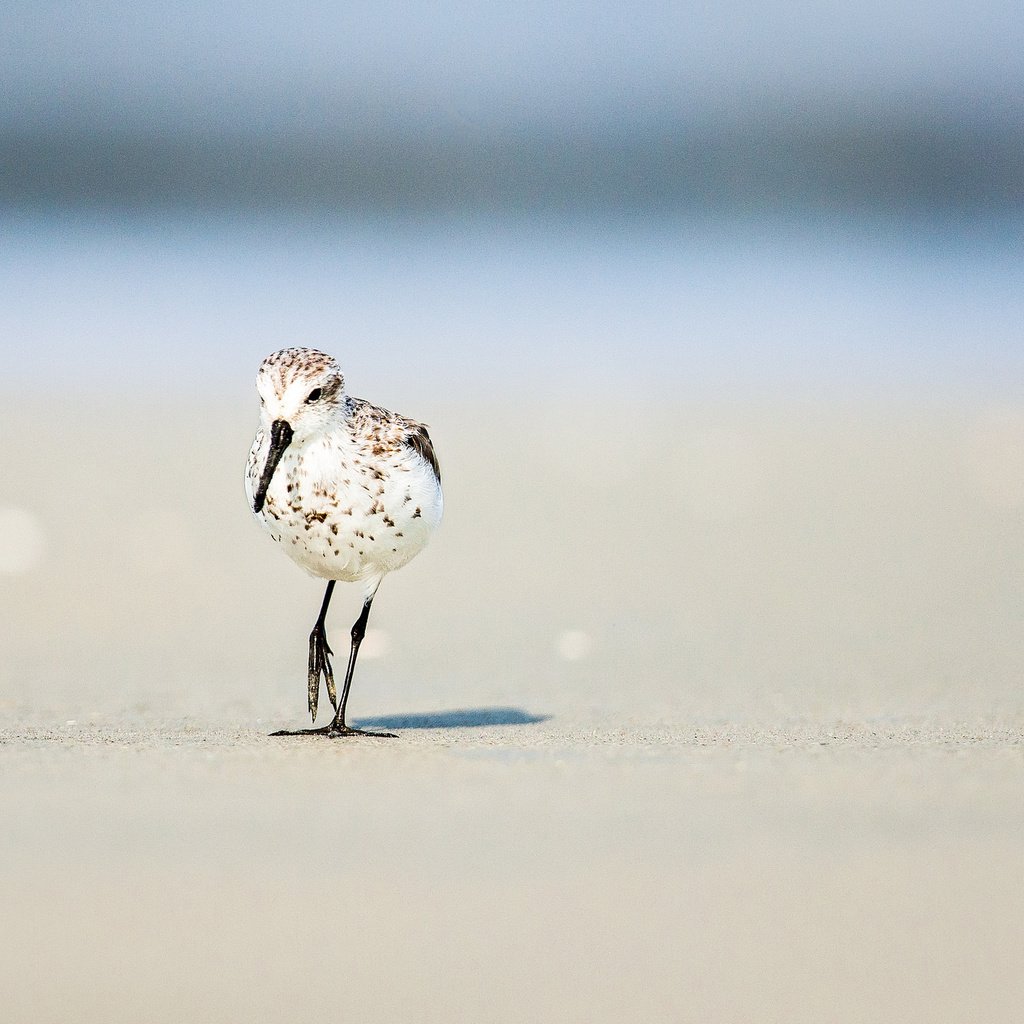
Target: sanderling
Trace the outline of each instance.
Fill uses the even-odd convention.
[[[336,713],[330,725],[319,729],[279,732],[274,735],[394,735],[353,729],[346,724],[345,713],[354,668],[374,597],[385,574],[404,566],[423,548],[442,517],[443,501],[438,463],[425,425],[347,395],[343,375],[333,358],[312,348],[285,348],[265,358],[255,379],[261,403],[261,421],[246,465],[245,488],[254,515],[293,560],[312,575],[328,580],[322,606],[309,640],[308,671],[308,707],[315,723],[321,677]],[[351,631],[351,646],[340,702],[337,695],[324,623],[336,580],[363,583],[363,608]]]

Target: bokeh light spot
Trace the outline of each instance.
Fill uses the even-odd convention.
[[[42,525],[36,516],[26,510],[15,508],[0,508],[0,573],[14,575],[26,573],[36,568],[41,562],[45,545]]]

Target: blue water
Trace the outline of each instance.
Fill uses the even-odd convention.
[[[844,221],[573,221],[507,220],[426,223],[207,219],[166,214],[140,218],[8,216],[0,226],[0,343],[5,354],[2,389],[34,392],[81,390],[249,395],[254,368],[266,353],[285,344],[314,344],[338,355],[353,391],[398,404],[431,396],[524,402],[539,398],[655,400],[786,395],[800,397],[1020,397],[1024,391],[1024,271],[1020,223],[899,225]]]

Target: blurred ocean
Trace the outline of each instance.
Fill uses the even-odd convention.
[[[355,391],[420,404],[425,397],[675,400],[687,396],[785,394],[922,396],[1013,391],[1021,379],[1022,272],[1024,19],[1014,2],[735,4],[719,8],[656,2],[635,11],[604,0],[581,8],[534,0],[510,10],[462,3],[306,4],[301,14],[278,5],[187,4],[178,11],[144,0],[131,8],[101,0],[88,6],[11,2],[0,13],[0,340],[6,357],[2,389],[54,388],[152,393],[243,393],[260,358],[285,343],[320,345],[339,355]]]

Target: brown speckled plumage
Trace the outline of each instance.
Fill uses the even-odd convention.
[[[343,374],[332,357],[315,349],[287,348],[270,355],[261,365],[256,380],[261,399],[261,421],[246,465],[246,492],[256,517],[277,543],[305,570],[326,580],[361,581],[367,608],[385,574],[405,565],[423,548],[442,517],[443,501],[438,460],[426,425],[346,394]],[[315,715],[316,697],[310,692],[310,706]],[[311,647],[311,691],[314,654]],[[328,691],[334,682],[327,671]]]

